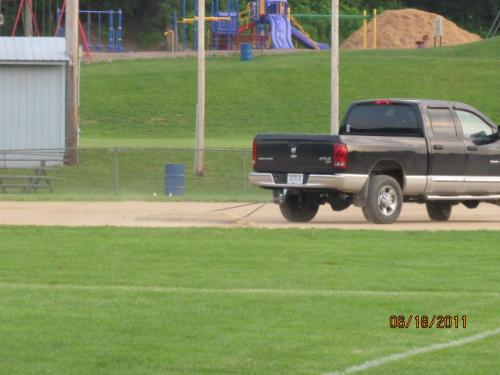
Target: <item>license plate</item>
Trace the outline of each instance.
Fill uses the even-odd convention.
[[[287,184],[295,185],[299,185],[303,184],[304,175],[302,174],[288,174],[287,177]]]

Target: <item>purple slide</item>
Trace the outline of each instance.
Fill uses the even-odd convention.
[[[276,49],[293,49],[294,47],[292,41],[292,27],[290,22],[287,16],[279,15],[267,15],[267,21],[271,26],[272,47]]]
[[[299,30],[297,28],[293,27],[292,29],[292,33],[293,37],[294,37],[307,47],[313,49],[330,49],[329,45],[322,43],[318,43],[313,41]]]

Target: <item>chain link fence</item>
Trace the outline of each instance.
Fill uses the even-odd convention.
[[[205,172],[203,177],[195,176],[194,167],[195,149],[179,148],[79,148],[78,153],[79,162],[75,165],[64,164],[64,150],[18,150],[0,151],[0,199],[8,199],[14,195],[32,193],[29,195],[45,199],[83,200],[88,199],[96,200],[103,199],[164,199],[234,201],[259,200],[269,198],[265,191],[252,186],[248,182],[248,174],[252,169],[252,159],[251,152],[245,150],[223,149],[205,149]],[[166,176],[165,168],[166,164],[183,164],[185,169],[185,195],[178,197],[169,197],[166,193]]]

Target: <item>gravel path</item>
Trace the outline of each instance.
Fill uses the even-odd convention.
[[[282,217],[277,206],[271,203],[265,204],[262,208],[251,214],[260,204],[226,210],[242,203],[196,203],[192,202],[172,203],[138,202],[0,202],[0,225],[39,225],[62,226],[107,226],[130,227],[244,227],[267,228],[312,228],[410,230],[500,230],[500,207],[483,203],[477,210],[470,210],[462,206],[455,206],[451,221],[444,223],[429,222],[424,205],[410,204],[405,205],[401,218],[396,224],[384,226],[370,224],[365,221],[360,209],[354,207],[340,213],[335,213],[327,206],[323,206],[315,220],[307,224],[288,223]]]

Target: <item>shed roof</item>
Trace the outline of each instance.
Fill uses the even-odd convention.
[[[70,60],[65,51],[65,39],[58,37],[0,37],[0,63],[11,62],[20,62],[24,63],[37,62],[63,62]]]

